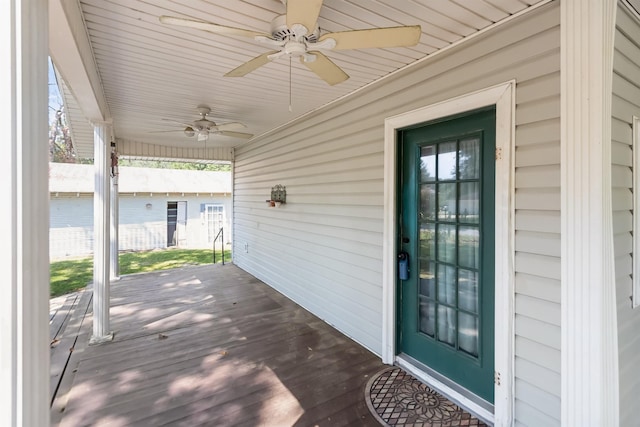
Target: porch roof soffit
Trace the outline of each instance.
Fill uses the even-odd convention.
[[[99,73],[96,66],[81,9],[77,0],[49,0],[49,53],[57,70],[70,89],[79,106],[87,119],[92,122],[103,122],[109,119],[110,115]]]

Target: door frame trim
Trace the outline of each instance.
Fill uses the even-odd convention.
[[[398,202],[397,185],[397,131],[406,127],[444,117],[492,105],[496,105],[496,147],[495,230],[495,360],[496,382],[493,414],[453,389],[442,390],[454,400],[486,419],[493,422],[495,426],[510,425],[513,419],[514,373],[514,243],[515,236],[514,217],[514,168],[515,130],[515,79],[487,88],[390,117],[385,119],[384,164],[384,212],[383,253],[382,362],[389,364],[396,364],[396,329],[397,325],[396,294],[397,217],[396,208]]]

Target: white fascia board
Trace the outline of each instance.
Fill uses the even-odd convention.
[[[78,1],[49,0],[49,53],[58,71],[71,90],[85,116],[89,121],[97,122],[106,121],[110,117],[105,96],[82,15]]]

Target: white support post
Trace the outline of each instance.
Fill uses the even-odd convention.
[[[89,341],[93,344],[111,340],[113,336],[110,330],[109,314],[110,302],[110,188],[110,178],[111,152],[109,140],[110,128],[109,123],[94,123],[94,155],[95,177],[94,200],[94,256],[93,287],[93,335]]]
[[[49,425],[49,232],[47,123],[48,111],[47,57],[48,45],[48,4],[46,0],[9,0],[0,2],[0,122],[0,128],[3,153],[0,157],[0,222],[3,232],[3,250],[0,259],[0,280],[3,292],[0,302],[0,426],[45,427]]]
[[[561,5],[561,162],[562,295],[561,408],[562,426],[618,426],[619,416],[618,353],[611,192],[611,124],[612,74],[616,0],[562,0]]]
[[[115,167],[113,157],[111,161],[111,190],[110,217],[110,276],[113,281],[119,279],[119,235],[118,231],[119,225],[119,204],[118,181],[119,180],[117,162],[117,156]],[[112,148],[112,155],[117,155],[113,146]]]

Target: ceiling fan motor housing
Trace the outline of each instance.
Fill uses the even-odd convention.
[[[287,26],[286,21],[286,15],[280,15],[272,20],[271,25],[271,34],[273,38],[278,41],[285,41],[291,39],[295,39],[295,35],[293,31]],[[308,28],[307,30],[307,34],[303,37],[305,41],[313,43],[317,42],[320,35],[320,30],[317,23],[315,27],[311,32]]]

